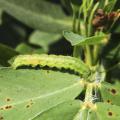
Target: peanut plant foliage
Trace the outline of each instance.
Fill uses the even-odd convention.
[[[20,70],[4,69],[0,69],[0,81],[1,85],[0,90],[0,101],[1,99],[0,106],[0,117],[4,117],[3,118],[8,120],[17,119],[21,120],[32,119],[49,109],[61,103],[70,99],[72,100],[82,91],[83,87],[80,82],[80,78],[74,75],[70,75],[66,73],[55,72],[48,70],[50,71],[40,70]]]
[[[119,0],[43,0],[0,0],[0,120],[120,120],[120,39],[120,24],[119,26],[120,15]]]

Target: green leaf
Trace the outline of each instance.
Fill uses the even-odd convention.
[[[84,108],[80,109],[78,113],[76,115],[73,120],[97,120],[96,117],[96,113],[89,108],[85,108],[83,109]],[[83,107],[84,104],[83,103],[81,107]]]
[[[27,70],[21,69],[23,70],[4,69],[0,69],[0,116],[4,118],[6,120],[26,120],[31,119],[42,113],[47,110],[65,101],[69,100],[73,100],[83,89],[83,87],[78,76],[69,74],[68,73],[64,73],[48,70],[31,70],[25,69]]]
[[[110,12],[114,9],[115,3],[116,5],[117,0],[110,0],[108,4],[105,6],[104,11],[109,13]]]
[[[98,103],[96,104],[96,108],[94,109],[85,108],[87,109],[81,109],[83,104],[82,103],[81,101],[77,101],[73,100],[75,101],[68,101],[58,105],[44,112],[32,120],[56,120],[57,117],[57,120],[119,120],[120,118],[120,107],[114,105],[110,105],[105,103]]]
[[[81,109],[83,104],[81,101],[76,100],[72,101],[68,101],[58,105],[52,108],[47,111],[44,112],[32,120],[56,120],[57,117],[57,120],[97,120],[94,112],[90,112],[92,113],[88,116],[89,109]]]
[[[19,44],[16,48],[16,51],[20,53],[21,54],[29,54],[38,53],[41,54],[46,52],[41,48],[38,48],[36,49],[24,43]]]
[[[79,35],[70,31],[64,31],[63,33],[64,37],[72,44],[72,46],[78,45],[76,46],[81,45],[89,45],[100,44],[105,43],[108,36],[109,35],[103,34],[95,36],[89,37],[85,38],[87,37],[81,36]]]
[[[80,108],[81,104],[81,102],[79,101],[69,101],[62,103],[52,108],[47,111],[44,112],[32,120],[73,120],[76,115],[78,112]]]
[[[14,17],[20,21],[33,28],[38,29],[45,31],[52,32],[59,32],[59,33],[63,30],[67,28],[71,28],[72,21],[67,17],[66,16],[63,11],[60,5],[54,4],[51,3],[43,0],[34,0],[36,1],[30,0],[0,0],[0,7],[9,14]]]
[[[97,117],[95,118],[99,118],[95,120],[120,120],[120,107],[115,105],[111,105],[106,103],[97,103]]]
[[[7,66],[8,64],[8,60],[12,57],[16,56],[18,53],[13,49],[12,48],[2,44],[0,44],[0,64],[4,66]]]
[[[120,84],[118,81],[116,84],[112,84],[105,82],[104,81],[101,85],[100,92],[101,90],[101,94],[104,102],[111,104],[120,105],[120,100],[119,102],[120,96]]]
[[[36,31],[32,33],[29,39],[30,43],[36,45],[43,47],[44,50],[47,51],[49,50],[49,45],[53,43],[54,43],[59,40],[62,36],[61,34],[49,33],[38,31]]]

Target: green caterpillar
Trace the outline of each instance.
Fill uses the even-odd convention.
[[[28,66],[26,65],[34,67],[40,65],[38,66],[43,67],[47,66],[51,68],[55,67],[59,69],[63,68],[65,69],[69,69],[74,71],[80,74],[80,75],[82,74],[86,75],[84,74],[88,74],[90,73],[90,69],[80,60],[76,58],[70,56],[66,56],[58,55],[60,56],[54,55],[49,55],[45,54],[37,55],[39,54],[35,54],[31,55],[20,55],[16,57],[12,65],[13,68],[15,69],[21,66],[25,66],[23,65]]]

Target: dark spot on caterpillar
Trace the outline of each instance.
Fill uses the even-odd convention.
[[[1,115],[0,118],[0,120],[3,120],[4,119]]]
[[[37,70],[41,69],[39,65],[38,65],[34,67],[31,66],[33,65],[20,65],[22,66],[18,66],[17,69],[33,69]]]
[[[10,105],[6,106],[5,105],[5,109],[11,109],[13,107]]]
[[[74,70],[67,69],[63,68],[60,69],[55,67],[50,67],[46,65],[47,66],[42,67],[39,65],[35,67],[30,66],[29,64],[29,66],[23,65],[25,66],[20,66],[16,69],[29,69],[42,70],[47,70],[47,74],[48,73],[51,71],[49,70],[54,71],[58,71],[63,73],[67,73],[74,74],[78,76],[79,76],[79,73],[74,71]]]
[[[114,95],[117,93],[116,89],[111,89],[111,93]]]
[[[109,116],[113,116],[113,114],[110,110],[108,113]]]

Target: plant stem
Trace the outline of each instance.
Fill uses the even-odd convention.
[[[92,93],[93,91],[93,87],[92,83],[89,83],[87,86],[85,97],[85,102],[87,102],[92,103],[93,101],[93,97]]]
[[[99,4],[99,2],[95,4],[91,12],[91,14],[88,21],[88,36],[91,36],[92,30],[92,20],[94,16],[94,14]]]
[[[91,14],[88,20],[88,24],[86,28],[87,29],[86,32],[86,37],[90,37],[92,34],[92,20],[94,16],[94,14],[99,4],[99,3],[100,2],[96,3],[91,12]],[[85,55],[86,59],[85,57],[86,60],[85,60],[88,65],[91,66],[93,65],[93,54],[91,48],[91,46],[86,45],[86,55],[85,53],[86,57]],[[91,1],[91,5],[89,6],[92,6],[93,2],[94,1]],[[87,24],[86,22],[85,25]]]
[[[80,53],[81,49],[80,46],[74,46],[73,55],[74,57],[79,58],[80,58]]]
[[[76,13],[77,15],[76,11],[76,9],[75,11],[73,7],[73,32],[76,33],[77,31],[76,30],[77,18]],[[73,51],[73,57],[79,58],[80,56],[80,48],[78,46],[74,46]]]
[[[94,59],[93,64],[94,65],[98,64],[97,63],[98,58],[99,54],[99,50],[101,50],[98,48],[101,48],[97,45],[95,45],[93,51],[93,61]]]
[[[76,12],[77,11],[73,10],[73,32],[76,32]]]
[[[78,33],[81,34],[81,24],[80,20],[82,9],[83,6],[82,5],[79,9],[78,20]]]
[[[91,47],[87,45],[86,48],[85,59],[86,63],[88,66],[92,66],[92,53],[90,48]]]

